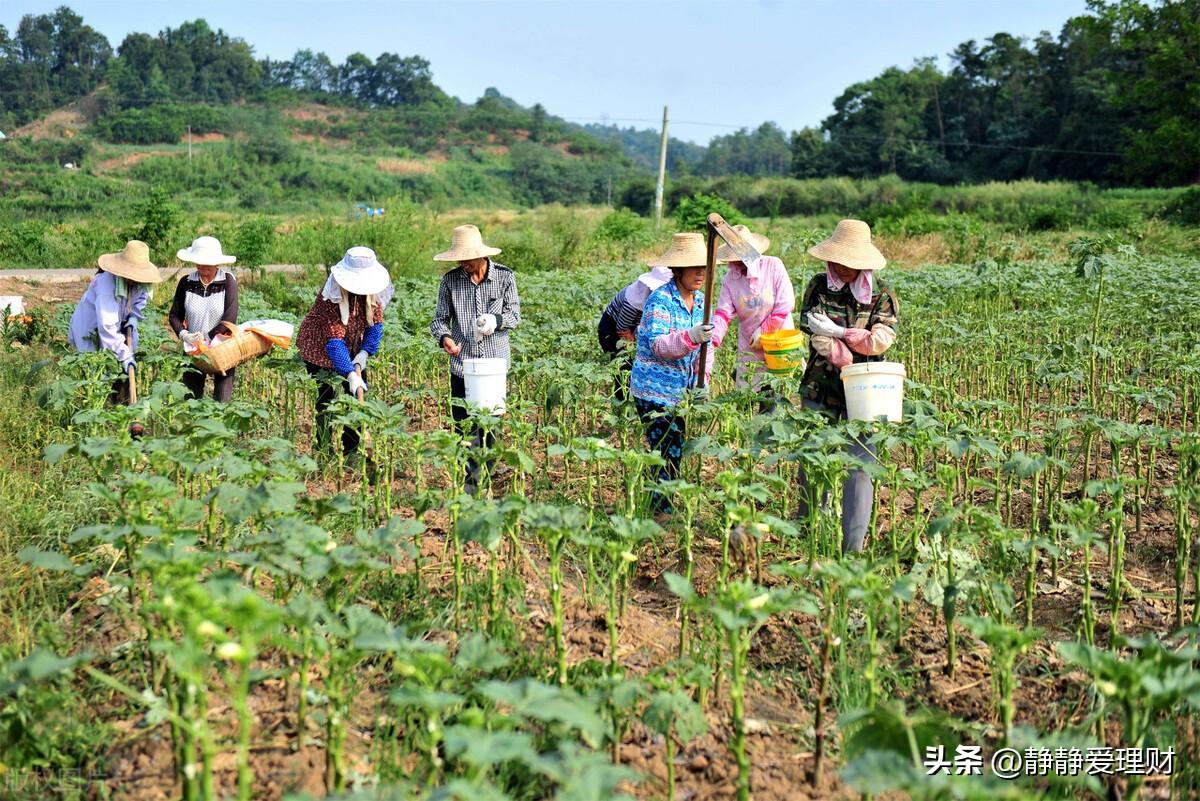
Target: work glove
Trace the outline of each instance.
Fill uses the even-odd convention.
[[[491,314],[482,314],[475,320],[475,327],[477,334],[481,337],[489,336],[495,333],[498,323],[497,315]]]
[[[762,330],[756,330],[752,336],[748,346],[752,350],[761,350],[762,348],[761,344]]]
[[[136,373],[136,364],[135,360],[131,357],[121,362],[121,366],[123,371],[128,372],[132,368]]]
[[[687,331],[688,335],[692,343],[698,345],[711,342],[713,335],[713,324],[697,324]]]
[[[826,315],[820,312],[810,312],[808,315],[808,325],[811,332],[817,336],[825,336],[837,339],[842,339],[846,330],[845,328],[836,324]]]
[[[356,371],[348,374],[347,378],[351,394],[357,396],[358,390],[361,388],[365,394],[367,390],[367,385],[359,373]]]
[[[364,350],[360,350],[353,359],[351,362],[361,370],[365,370],[366,368],[369,354]]]
[[[185,329],[180,332],[179,337],[182,342],[189,345],[196,345],[200,343],[204,340],[204,335],[200,332],[191,332]]]

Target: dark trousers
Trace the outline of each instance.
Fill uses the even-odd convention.
[[[640,418],[646,427],[646,438],[651,450],[659,452],[666,462],[659,470],[655,477],[659,481],[670,480],[679,478],[683,447],[686,435],[684,418],[675,414],[673,407],[657,404],[634,397],[634,403]],[[651,496],[653,511],[672,512],[672,507],[668,499],[656,490]]]
[[[455,426],[460,435],[465,437],[473,433],[472,448],[486,447],[490,449],[495,445],[495,437],[493,433],[476,431],[467,408],[464,404],[454,402],[455,400],[466,401],[465,380],[462,376],[450,375],[451,411]],[[479,465],[474,459],[468,458],[467,465],[467,489],[471,490],[480,482]],[[490,458],[487,462],[487,469],[490,474],[494,460]]]
[[[231,401],[235,369],[229,369],[224,376],[218,375],[213,375],[213,400],[220,402],[227,402]],[[202,399],[204,392],[206,375],[198,370],[185,369],[182,378],[182,382],[190,392],[190,397],[194,399]]]
[[[598,326],[598,338],[601,349],[610,356],[611,361],[621,360],[622,373],[614,379],[614,396],[621,401],[626,399],[628,388],[629,376],[632,366],[632,358],[628,349],[622,350],[618,345],[620,338],[617,334],[616,324],[612,317],[605,312],[601,317]]]
[[[318,392],[315,409],[316,413],[313,450],[314,454],[318,451],[327,452],[331,451],[331,440],[332,416],[329,412],[329,406],[340,392],[350,394],[348,381],[333,370],[323,368],[311,363],[305,362],[306,372],[318,381]],[[358,450],[360,439],[359,433],[354,427],[344,426],[342,436],[343,453],[350,455]],[[362,378],[366,380],[365,370]]]

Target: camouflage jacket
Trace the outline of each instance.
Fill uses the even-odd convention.
[[[817,353],[812,344],[812,333],[807,324],[807,314],[812,311],[824,312],[834,323],[849,328],[868,329],[877,324],[889,326],[898,333],[899,317],[899,304],[892,290],[875,275],[871,306],[860,304],[853,296],[848,284],[835,293],[828,287],[825,274],[821,273],[813,277],[805,290],[801,306],[800,329],[809,335],[809,358],[801,383],[801,397],[819,402],[832,410],[845,409],[845,395],[839,368]],[[853,352],[855,363],[886,360],[886,356],[866,356]]]

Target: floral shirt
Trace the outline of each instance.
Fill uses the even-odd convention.
[[[875,276],[871,305],[860,304],[853,296],[849,284],[835,292],[829,288],[825,273],[820,273],[810,281],[804,293],[801,309],[801,330],[810,335],[808,363],[801,382],[801,392],[804,398],[818,402],[833,410],[845,409],[845,393],[840,374],[841,368],[849,364],[883,360],[883,354],[894,343],[899,323],[898,302],[892,290]],[[807,322],[807,315],[814,311],[823,312],[836,324],[847,328],[844,338],[840,340],[822,336],[813,336]]]
[[[704,293],[698,290],[694,294],[691,312],[685,305],[674,280],[653,291],[646,302],[637,336],[637,352],[631,375],[631,394],[636,398],[660,405],[673,406],[682,402],[684,390],[697,386],[697,352],[699,344],[692,342],[687,330],[703,322]],[[711,346],[707,353],[706,375],[711,373],[716,348]]]
[[[349,315],[346,323],[342,322],[339,304],[326,299],[319,293],[312,307],[300,325],[297,335],[297,347],[303,360],[318,367],[334,370],[344,376],[354,370],[350,357],[361,349],[372,355],[376,353],[382,337],[383,321],[383,306],[373,302],[369,323],[366,296],[347,293],[349,298]]]

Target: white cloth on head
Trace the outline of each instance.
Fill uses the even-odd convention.
[[[349,293],[344,291],[332,274],[330,274],[321,292],[321,296],[328,301],[338,304],[342,323],[348,323],[349,317]],[[367,318],[369,323],[373,316],[370,311],[374,304],[378,304],[384,311],[394,295],[395,287],[390,281],[385,289],[373,296],[367,296],[368,313]]]

